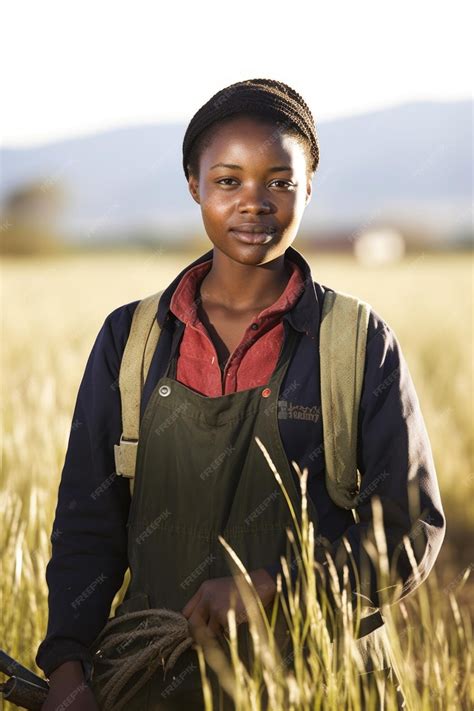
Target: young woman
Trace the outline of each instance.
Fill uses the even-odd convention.
[[[156,316],[161,331],[141,397],[141,423],[133,503],[130,507],[129,481],[115,475],[114,450],[122,431],[118,380],[120,363],[138,301],[117,308],[107,316],[91,352],[77,398],[52,535],[52,557],[48,565],[49,619],[47,634],[38,651],[36,661],[50,679],[51,691],[45,709],[53,708],[78,684],[82,690],[70,708],[96,709],[93,691],[85,684],[92,667],[91,644],[106,623],[112,600],[129,565],[132,577],[124,605],[129,610],[163,607],[182,612],[192,629],[218,636],[227,623],[227,612],[235,595],[239,620],[245,612],[224,549],[216,537],[221,533],[243,561],[265,606],[273,600],[290,518],[287,505],[255,440],[257,434],[267,448],[288,490],[297,502],[299,486],[291,461],[309,469],[308,488],[311,512],[320,541],[326,541],[341,574],[344,558],[343,535],[351,543],[366,604],[379,607],[376,579],[363,577],[368,562],[361,544],[373,517],[369,493],[376,492],[381,499],[389,557],[397,553],[397,569],[407,595],[428,576],[444,538],[445,522],[428,435],[409,371],[393,329],[371,308],[369,319],[363,389],[358,416],[358,465],[366,495],[360,497],[357,524],[350,511],[334,505],[325,486],[318,343],[322,307],[328,288],[314,280],[306,259],[292,246],[312,191],[312,181],[320,156],[312,113],[299,94],[282,82],[260,78],[235,83],[214,95],[192,118],[183,141],[183,166],[191,196],[199,206],[212,249],[184,268],[163,291]],[[157,673],[126,707],[133,709],[203,708],[197,652],[189,648],[173,669],[176,686],[163,695],[167,682]],[[400,548],[400,543],[417,525],[417,571]],[[417,493],[420,515],[414,519],[408,501]],[[367,639],[381,631],[368,630]]]

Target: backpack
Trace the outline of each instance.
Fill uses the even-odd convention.
[[[355,509],[360,491],[360,474],[357,469],[357,434],[358,414],[365,363],[366,342],[370,305],[354,296],[340,291],[326,291],[322,310],[320,330],[320,378],[326,486],[330,497],[337,506],[352,510],[356,519]],[[160,329],[156,317],[162,290],[141,300],[134,311],[130,331],[121,362],[119,377],[119,386],[122,410],[122,433],[119,444],[114,445],[116,474],[130,479],[130,492],[133,496],[133,491],[140,422],[140,402],[143,388],[160,333]]]

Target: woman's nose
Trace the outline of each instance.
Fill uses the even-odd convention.
[[[259,188],[250,188],[241,194],[240,204],[239,206],[241,211],[248,212],[270,212],[272,208],[269,200],[264,194],[263,190]]]

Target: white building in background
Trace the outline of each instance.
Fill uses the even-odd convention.
[[[397,229],[390,227],[380,227],[366,230],[361,233],[354,242],[354,255],[361,264],[379,266],[385,264],[394,263],[399,261],[405,256],[405,240],[402,233]]]

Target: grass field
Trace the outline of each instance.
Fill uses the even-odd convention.
[[[162,249],[154,253],[107,254],[2,260],[2,389],[3,463],[1,485],[1,647],[33,670],[35,653],[47,627],[47,590],[43,573],[50,554],[49,538],[76,394],[92,344],[107,314],[119,305],[141,298],[166,286],[177,273],[200,253],[175,255]],[[447,521],[447,538],[429,581],[405,602],[395,621],[400,632],[401,664],[412,709],[471,709],[474,701],[469,695],[471,656],[467,649],[471,633],[469,616],[473,590],[469,573],[474,564],[471,542],[474,537],[473,398],[472,262],[466,254],[418,255],[392,266],[377,269],[359,266],[350,256],[317,256],[301,250],[311,265],[315,281],[354,294],[369,302],[397,333],[413,377],[432,444]],[[320,708],[316,700],[305,706],[301,698],[293,708]],[[341,709],[332,700],[327,709]],[[359,708],[354,700],[348,708]]]

